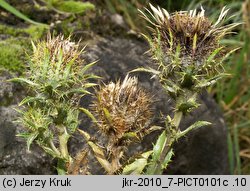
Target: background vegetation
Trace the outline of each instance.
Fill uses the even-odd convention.
[[[216,87],[211,88],[210,92],[214,97],[223,111],[228,130],[228,143],[230,167],[231,174],[250,174],[250,90],[249,92],[250,83],[250,0],[174,0],[105,0],[90,0],[88,4],[79,6],[75,10],[73,4],[66,3],[65,7],[58,7],[58,0],[54,1],[51,5],[45,1],[23,0],[23,4],[18,0],[10,0],[6,1],[0,0],[1,7],[0,12],[0,68],[4,68],[14,72],[22,73],[25,61],[25,52],[30,51],[28,47],[31,40],[35,40],[43,37],[48,28],[53,29],[66,35],[72,33],[77,37],[78,33],[86,41],[93,33],[89,31],[94,31],[98,34],[107,35],[128,35],[118,30],[113,32],[112,27],[105,18],[105,15],[113,15],[118,14],[122,16],[130,32],[134,33],[147,31],[143,22],[138,15],[137,8],[141,9],[150,2],[155,5],[159,5],[165,8],[170,12],[181,10],[188,10],[198,8],[202,5],[206,11],[206,15],[212,18],[216,18],[219,14],[222,7],[226,5],[230,10],[229,15],[236,15],[229,18],[226,22],[244,22],[230,38],[223,40],[223,44],[231,48],[242,47],[238,51],[229,58],[225,69],[228,73],[233,74],[229,78],[219,81]],[[14,7],[6,7],[5,1]],[[105,27],[100,23],[105,22]],[[46,14],[42,13],[46,9]],[[98,26],[102,27],[101,31]]]

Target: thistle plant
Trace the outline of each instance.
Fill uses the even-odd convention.
[[[79,43],[70,42],[70,38],[65,38],[61,35],[54,38],[48,35],[47,40],[38,42],[36,46],[33,42],[33,53],[30,57],[29,67],[25,78],[14,78],[12,81],[20,82],[26,85],[30,91],[30,95],[23,99],[19,105],[23,107],[19,111],[21,114],[20,121],[26,129],[25,132],[18,135],[26,139],[28,150],[33,142],[37,143],[45,152],[58,160],[57,170],[59,174],[64,174],[66,171],[66,167],[72,162],[72,158],[68,150],[68,140],[77,129],[79,122],[78,118],[79,112],[79,108],[78,103],[81,97],[90,93],[86,90],[96,84],[89,83],[89,79],[97,77],[86,72],[94,63],[87,64],[83,65],[83,61],[79,58],[84,49],[79,50]]]
[[[104,137],[106,137],[107,141],[102,148],[98,143],[98,138],[94,141],[93,137],[81,130],[80,131],[84,136],[92,150],[96,158],[105,170],[107,174],[116,174],[122,171],[125,162],[121,162],[124,156],[124,153],[131,142],[141,141],[145,135],[158,128],[153,127],[149,128],[152,117],[151,104],[152,106],[152,99],[142,88],[138,87],[138,81],[136,77],[132,77],[126,76],[123,82],[119,81],[116,83],[111,82],[107,84],[102,85],[96,92],[95,100],[91,106],[92,116],[99,130]]]
[[[229,51],[220,45],[220,40],[240,23],[234,23],[226,25],[222,25],[224,19],[229,10],[224,7],[221,12],[217,21],[213,24],[205,15],[205,11],[201,6],[201,11],[197,12],[196,10],[176,12],[172,14],[168,13],[164,8],[156,7],[150,4],[151,10],[145,8],[146,12],[140,11],[142,17],[150,23],[150,28],[152,32],[152,36],[144,36],[150,44],[150,52],[156,64],[157,68],[140,68],[133,70],[133,72],[140,71],[152,73],[153,77],[157,78],[166,92],[175,102],[175,107],[173,111],[174,115],[165,117],[165,128],[153,148],[151,158],[143,172],[146,174],[162,174],[164,169],[167,167],[173,155],[173,144],[180,138],[184,136],[189,132],[195,129],[211,124],[210,122],[204,121],[198,121],[183,131],[180,128],[180,123],[183,117],[187,115],[199,106],[197,99],[200,92],[206,88],[212,85],[225,75],[223,65],[225,60],[234,50]]]

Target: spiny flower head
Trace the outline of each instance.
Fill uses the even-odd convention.
[[[89,79],[94,78],[98,78],[94,75],[88,73],[88,69],[92,67],[95,63],[95,62],[87,64],[81,58],[84,48],[80,50],[81,42],[75,43],[70,40],[70,37],[66,38],[62,35],[54,37],[48,34],[47,39],[40,41],[35,44],[33,42],[33,53],[30,57],[29,70],[27,70],[27,75],[30,83],[29,84],[36,92],[42,95],[47,96],[46,99],[61,99],[70,101],[73,103],[77,103],[79,99],[79,96],[83,96],[90,93],[86,89],[91,87],[95,85],[94,83],[89,83]]]
[[[130,133],[134,134],[138,136],[142,136],[142,131],[150,120],[152,116],[152,113],[150,108],[152,100],[147,93],[138,87],[138,81],[136,77],[128,77],[127,75],[123,82],[118,81],[117,83],[110,82],[110,83],[99,88],[101,89],[95,93],[97,98],[94,102],[92,106],[92,110],[96,115],[99,121],[99,127],[102,132],[110,137],[116,143]]]
[[[61,70],[64,70],[68,64],[72,64],[72,61],[75,66],[77,66],[80,60],[79,57],[83,50],[79,50],[79,43],[71,42],[70,37],[66,38],[62,35],[59,35],[55,37],[53,37],[49,34],[48,33],[46,41],[42,41],[33,46],[34,52],[32,56],[32,60],[34,64],[40,65],[44,65],[45,62],[49,62],[50,67],[52,67],[52,69],[58,69],[59,65],[60,65]]]
[[[228,34],[231,29],[240,23],[235,23],[223,26],[221,24],[227,14],[229,10],[224,7],[222,9],[218,19],[214,24],[205,16],[205,10],[201,6],[201,11],[197,12],[196,10],[176,12],[170,15],[165,9],[159,7],[155,7],[150,4],[151,11],[146,8],[148,15],[140,11],[142,15],[147,21],[153,25],[152,29],[155,41],[159,36],[161,43],[161,48],[163,52],[167,57],[177,52],[183,63],[188,63],[195,62],[199,65],[203,63],[206,58],[215,50],[219,47],[219,41],[224,35]]]
[[[182,91],[186,89],[197,92],[215,83],[219,79],[225,76],[224,71],[223,62],[231,53],[237,49],[222,52],[223,46],[220,45],[220,41],[226,34],[231,33],[230,30],[241,23],[234,23],[226,25],[222,25],[224,19],[229,10],[224,8],[222,9],[218,19],[214,24],[205,16],[205,11],[201,6],[201,11],[197,12],[196,10],[186,11],[181,11],[170,14],[164,9],[159,7],[155,7],[150,4],[151,11],[145,7],[147,14],[141,11],[142,16],[150,23],[151,23],[152,37],[144,35],[149,42],[153,59],[155,59],[158,67],[157,70],[151,68],[144,70],[154,74],[154,76],[157,76],[164,88],[174,99],[186,91]],[[144,71],[139,69],[136,71]]]

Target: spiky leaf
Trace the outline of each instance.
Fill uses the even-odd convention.
[[[102,149],[102,148],[93,142],[92,141],[88,141],[89,146],[91,147],[93,151],[96,158],[101,165],[108,173],[111,172],[112,172],[111,164],[107,161],[103,150]]]
[[[40,86],[36,83],[35,83],[32,81],[25,78],[13,78],[8,81],[14,82],[25,83],[31,86]]]
[[[163,150],[166,145],[167,137],[166,135],[166,131],[163,131],[162,133],[157,140],[157,141],[153,148],[152,158],[147,169],[146,173],[147,175],[151,175],[157,173],[158,173],[157,170],[159,167],[159,161]]]
[[[174,154],[173,149],[171,149],[167,154],[163,162],[162,167],[163,170],[167,168],[168,165],[171,161],[171,159]]]
[[[212,123],[205,121],[198,121],[196,122],[187,128],[187,129],[183,131],[178,134],[177,139],[184,136],[191,131],[196,130],[194,129],[202,128],[200,127],[211,125]]]
[[[133,163],[130,164],[125,166],[123,169],[123,170],[122,174],[125,175],[138,175],[142,174],[143,171],[145,167],[148,163],[148,159],[150,155],[151,155],[153,151],[150,151],[146,152],[142,154],[141,153],[141,158],[136,159]]]
[[[88,110],[85,108],[79,108],[79,110],[83,112],[90,118],[91,118],[94,123],[97,123],[97,121],[93,114]]]
[[[43,100],[43,98],[39,97],[32,97],[28,96],[22,100],[19,104],[19,106],[23,105],[24,104],[38,101]]]

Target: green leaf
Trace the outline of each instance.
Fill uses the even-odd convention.
[[[106,160],[104,153],[101,147],[97,145],[93,142],[92,141],[88,141],[89,146],[91,147],[93,151],[96,158],[101,165],[108,173],[112,172],[111,164]]]
[[[32,81],[25,78],[13,78],[7,81],[15,82],[24,83],[25,83],[31,86],[39,86],[39,85],[33,82]]]
[[[179,139],[181,137],[185,136],[185,135],[191,131],[192,131],[201,127],[211,125],[212,123],[205,121],[198,121],[196,122],[189,127],[185,130],[180,132],[179,134],[178,132],[177,139]]]
[[[75,93],[88,94],[92,94],[84,88],[77,88],[75,89],[70,90],[65,93],[67,95],[68,94]]]
[[[61,158],[61,156],[57,154],[54,150],[46,146],[41,143],[37,142],[38,143],[41,148],[42,146],[42,148],[46,153],[50,155],[54,158]]]
[[[177,95],[178,92],[181,91],[181,88],[172,81],[167,79],[165,79],[161,82],[163,82],[163,88],[172,95]]]
[[[25,98],[19,103],[19,107],[20,106],[24,104],[33,102],[41,100],[43,100],[43,98],[39,97],[31,97],[29,96]]]
[[[152,126],[144,131],[146,132],[144,133],[149,134],[155,131],[162,130],[163,128],[164,127],[153,125],[155,126]]]
[[[215,76],[209,79],[205,79],[200,81],[195,87],[196,88],[200,88],[198,89],[203,88],[210,86],[214,84],[220,79],[224,77],[231,76],[230,74],[222,73],[220,74]]]
[[[66,80],[68,80],[70,74],[72,70],[71,71],[72,67],[73,63],[74,65],[74,60],[71,60],[68,64],[67,62],[66,68],[64,70],[63,74],[63,78]]]
[[[124,134],[123,137],[123,138],[127,139],[132,138],[140,139],[139,138],[136,132],[128,132]]]
[[[96,61],[91,63],[90,63],[86,65],[81,69],[81,73],[84,73],[92,67],[98,62]]]
[[[32,24],[38,25],[42,25],[48,28],[49,26],[45,24],[34,21],[29,18],[23,14],[15,8],[9,4],[5,1],[4,0],[0,0],[0,6],[11,13],[20,18]]]
[[[166,169],[168,165],[171,161],[171,159],[174,154],[173,149],[171,149],[167,154],[164,160],[162,165],[162,169]]]
[[[152,159],[155,161],[159,160],[162,152],[166,144],[166,138],[167,140],[166,131],[163,131],[162,133],[157,140],[156,144],[154,145]]]
[[[104,0],[109,11],[113,14],[115,14],[117,12],[116,9],[113,4],[112,1],[108,0]]]
[[[220,48],[215,49],[207,59],[207,63],[211,63],[209,62],[213,61],[214,57],[224,48],[222,47],[218,47]]]
[[[166,145],[167,140],[166,131],[163,131],[162,133],[157,140],[157,141],[153,148],[152,158],[147,169],[146,173],[147,175],[160,174],[159,169],[159,165],[162,165],[160,164],[159,163],[162,152]]]
[[[86,141],[89,141],[91,137],[88,133],[80,129],[78,129],[79,132],[82,136],[83,134],[83,138],[84,137]]]
[[[58,10],[63,12],[68,13],[75,14],[82,13],[88,10],[95,10],[95,5],[89,2],[84,2],[68,0],[69,1],[59,1],[55,3],[52,4],[53,7]]]
[[[92,74],[85,74],[83,78],[84,80],[91,79],[101,79],[102,77]]]
[[[30,135],[31,134],[26,132],[24,133],[20,133],[15,136],[20,137],[25,139],[29,139],[28,138]]]
[[[28,152],[30,149],[30,147],[33,142],[37,137],[39,134],[39,132],[37,131],[32,133],[31,133],[27,139],[27,146]]]
[[[83,112],[90,118],[91,118],[94,123],[97,123],[97,121],[93,114],[88,110],[84,108],[79,108],[79,110]]]
[[[58,175],[66,175],[66,168],[65,170],[66,165],[66,161],[63,159],[58,159],[57,163],[57,167],[56,167]]]
[[[85,88],[88,88],[93,87],[98,85],[95,83],[86,83],[82,86]]]
[[[111,116],[109,112],[106,108],[103,108],[103,111],[105,116],[109,123],[113,122],[112,121]]]
[[[197,45],[197,34],[196,32],[193,38],[193,53],[195,53]]]
[[[154,69],[149,67],[150,68],[138,68],[131,71],[128,73],[139,72],[146,72],[151,73],[155,75],[159,75],[160,73],[161,72]]]
[[[62,67],[61,67],[63,63],[63,55],[64,57],[63,53],[64,55],[62,48],[61,49],[60,47],[59,52],[56,56],[57,62],[56,60],[55,67],[56,65],[55,75],[57,79],[59,78],[59,74],[61,70]]]
[[[132,163],[127,165],[123,168],[123,170],[122,174],[125,175],[138,175],[142,174],[143,171],[145,167],[148,163],[148,159],[149,157],[152,153],[152,151],[147,151],[149,152],[146,152],[142,154],[141,153],[141,158],[137,159]]]

